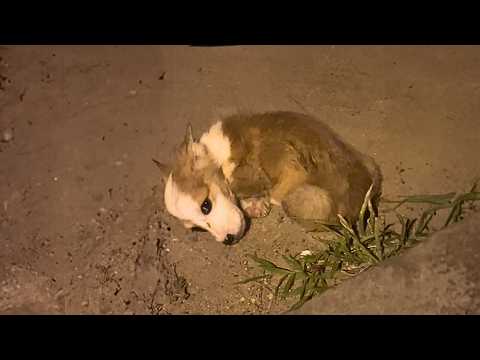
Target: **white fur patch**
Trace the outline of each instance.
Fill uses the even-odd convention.
[[[203,215],[196,201],[189,195],[181,191],[172,179],[171,173],[168,178],[165,186],[164,199],[166,207],[168,212],[174,216],[182,220],[194,222],[193,219],[197,219],[202,217]]]
[[[232,176],[233,174],[234,169],[235,171],[236,165],[234,162],[228,161],[222,165],[222,171],[226,179],[230,184],[234,178]]]
[[[231,181],[232,174],[236,166],[230,159],[231,155],[231,144],[229,139],[223,132],[222,126],[222,122],[219,121],[210,128],[208,132],[204,133],[200,139],[200,143],[204,144],[207,148],[209,152],[211,157],[217,165],[221,167],[224,174],[228,181]]]
[[[200,143],[204,144],[206,146],[215,162],[220,166],[231,157],[231,147],[229,139],[224,135],[222,127],[222,122],[218,120],[209,130],[209,131],[203,134],[200,139]]]

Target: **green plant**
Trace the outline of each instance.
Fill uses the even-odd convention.
[[[328,241],[326,250],[315,253],[301,253],[294,256],[288,255],[282,255],[285,265],[283,267],[256,255],[248,255],[263,270],[263,274],[238,282],[243,284],[266,279],[272,281],[276,280],[274,295],[275,299],[280,298],[285,299],[296,296],[296,302],[290,307],[289,311],[300,308],[305,302],[322,293],[332,286],[343,280],[344,276],[351,277],[406,249],[415,245],[432,232],[429,226],[433,217],[441,210],[450,209],[443,228],[464,218],[466,204],[472,205],[475,201],[480,200],[480,192],[476,192],[477,184],[480,179],[476,179],[470,191],[462,194],[451,193],[445,194],[403,196],[401,200],[390,201],[386,199],[382,201],[398,204],[393,208],[388,210],[380,216],[376,216],[371,200],[371,187],[367,192],[356,223],[351,224],[339,214],[339,225],[319,225],[333,236],[333,240]],[[419,218],[410,218],[395,211],[401,206],[408,203],[430,205],[428,209],[422,212]],[[399,223],[386,223],[388,213],[394,211]]]

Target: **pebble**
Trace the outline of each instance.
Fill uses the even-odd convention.
[[[7,129],[3,131],[2,136],[2,141],[5,142],[11,142],[9,141],[13,140],[13,133],[12,129]]]
[[[307,256],[312,255],[312,251],[308,250],[305,250],[301,252],[300,255],[301,256]]]
[[[55,182],[58,181],[59,178],[57,177],[53,177],[53,179]]]
[[[88,306],[89,302],[87,301],[83,301],[81,304],[81,306],[85,307]]]

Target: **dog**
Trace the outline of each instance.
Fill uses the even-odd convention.
[[[236,114],[225,117],[211,126],[197,141],[193,138],[192,129],[188,124],[184,141],[177,150],[176,159],[172,167],[154,160],[163,172],[165,180],[164,201],[167,211],[189,228],[200,228],[208,231],[218,241],[228,245],[238,242],[245,234],[249,219],[268,216],[272,205],[281,206],[287,215],[308,229],[319,222],[325,224],[338,224],[338,213],[351,222],[356,220],[367,191],[371,188],[371,198],[376,210],[381,191],[382,176],[379,167],[372,158],[361,153],[342,140],[327,126],[312,116],[294,112],[278,111],[255,114]]]

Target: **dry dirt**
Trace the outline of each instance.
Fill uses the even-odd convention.
[[[322,246],[276,209],[268,218],[254,221],[248,236],[231,248],[215,242],[208,234],[188,232],[164,211],[160,175],[151,160],[170,161],[173,147],[180,142],[189,121],[197,135],[204,131],[217,115],[225,110],[291,110],[311,113],[332,126],[347,141],[376,158],[384,173],[384,196],[390,198],[400,194],[465,190],[480,173],[478,157],[480,134],[480,47],[404,46],[251,46],[198,48],[185,46],[11,46],[0,48],[0,243],[0,313],[135,314],[251,314],[280,313],[288,304],[271,302],[271,290],[259,284],[235,285],[236,281],[258,274],[253,263],[245,255],[255,253],[276,260],[282,255]]]

